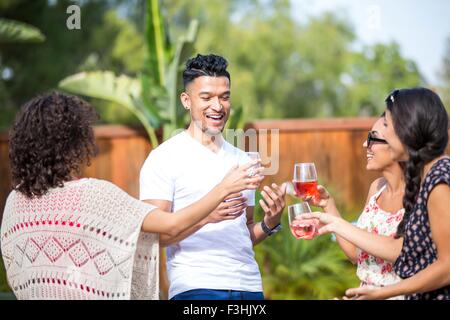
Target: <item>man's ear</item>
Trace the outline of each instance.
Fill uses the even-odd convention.
[[[186,92],[182,92],[180,95],[180,99],[183,106],[186,110],[190,110],[191,103],[190,98],[190,97]]]

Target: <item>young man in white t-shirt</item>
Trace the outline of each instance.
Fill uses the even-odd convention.
[[[254,256],[253,246],[279,230],[281,215],[284,208],[285,186],[281,187],[273,184],[271,189],[267,185],[261,193],[263,198],[260,203],[265,213],[263,221],[253,222],[254,191],[246,191],[231,196],[219,206],[205,219],[178,237],[160,236],[160,243],[167,247],[167,268],[170,285],[169,290],[169,299],[177,300],[210,299],[248,299],[255,300],[264,299],[260,272]],[[227,70],[227,62],[224,58],[214,55],[198,56],[187,61],[183,77],[185,90],[180,97],[183,106],[190,112],[191,122],[188,129],[171,138],[152,151],[142,167],[140,177],[140,199],[155,205],[164,210],[174,212],[191,204],[199,199],[214,187],[232,167],[251,161],[246,153],[225,141],[221,135],[230,113],[230,76]]]

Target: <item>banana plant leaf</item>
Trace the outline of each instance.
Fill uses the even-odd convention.
[[[28,24],[8,19],[0,18],[0,43],[7,43],[30,42],[43,42],[45,39],[44,33],[43,35],[40,30]]]
[[[157,146],[158,142],[152,123],[161,123],[158,113],[152,113],[151,110],[145,109],[137,102],[141,95],[141,84],[139,80],[128,77],[124,75],[116,76],[112,71],[95,71],[93,72],[83,72],[67,77],[59,82],[59,88],[72,93],[105,100],[113,102],[128,108],[131,112],[135,114],[144,126],[149,135],[153,146]]]

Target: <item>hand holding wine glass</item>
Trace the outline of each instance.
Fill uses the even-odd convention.
[[[259,153],[260,152],[246,152],[247,156],[249,157],[251,161],[256,161],[258,162],[254,165],[250,167],[249,172],[249,176],[254,175],[254,170],[258,168],[261,168],[261,157]]]
[[[319,196],[319,192],[317,188],[317,172],[314,163],[296,163],[294,167],[294,174],[293,181],[296,193],[299,198],[304,199],[308,198],[313,200]]]
[[[237,218],[244,213],[247,206],[247,198],[240,192],[231,194],[225,198],[223,202],[206,218],[206,223],[217,223],[226,220],[231,220]]]
[[[324,208],[328,206],[329,202],[333,200],[331,196],[324,186],[320,185],[317,185],[317,191],[316,195],[312,196],[306,196],[303,200],[308,202],[309,204],[317,207]]]
[[[332,214],[327,213],[315,212],[310,212],[305,214],[297,216],[298,223],[301,224],[314,223],[315,227],[315,235],[321,235],[329,233],[334,233],[338,230],[342,228],[343,219]]]
[[[249,169],[256,165],[261,161],[253,160],[248,163],[241,166],[236,166],[231,169],[223,179],[220,184],[229,195],[233,193],[240,192],[247,189],[250,190],[254,190],[258,188],[261,182],[265,178],[262,174],[263,168],[262,167],[254,169],[250,174]]]
[[[289,225],[292,233],[295,238],[309,240],[313,239],[316,232],[317,221],[313,219],[301,219],[302,215],[311,213],[311,210],[307,202],[303,202],[292,205],[288,207],[288,213]]]

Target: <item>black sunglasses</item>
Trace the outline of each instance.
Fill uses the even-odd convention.
[[[368,133],[367,142],[367,148],[371,147],[374,143],[387,144],[387,141],[383,139],[377,138],[374,135],[373,131],[369,131]]]

